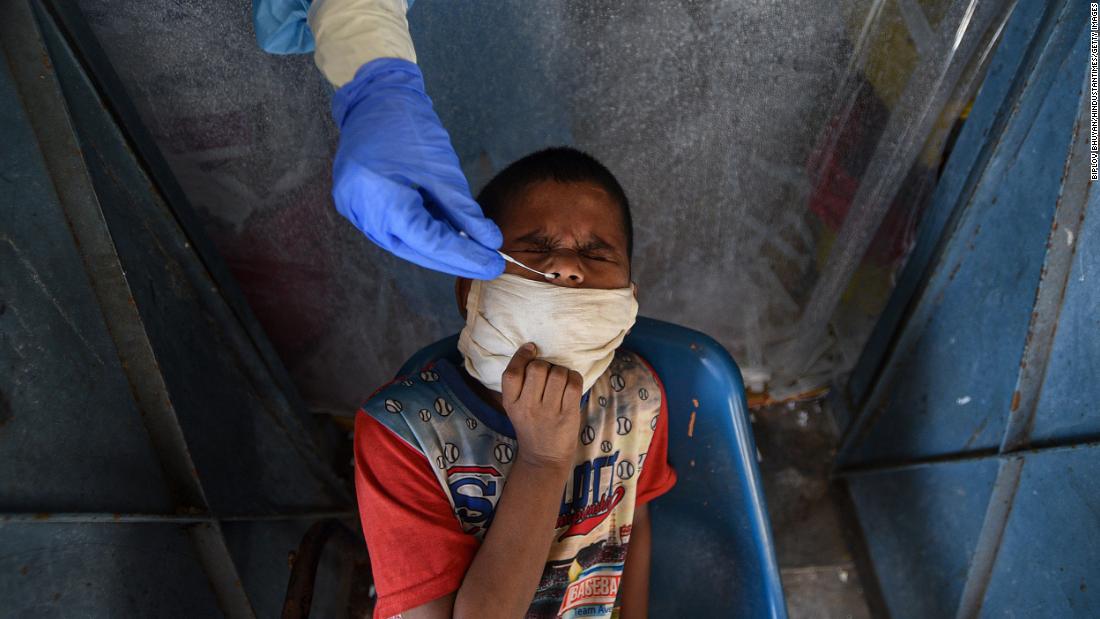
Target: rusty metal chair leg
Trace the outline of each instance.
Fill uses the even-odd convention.
[[[326,545],[335,537],[337,543],[349,550],[354,559],[355,567],[354,572],[358,580],[364,576],[369,581],[352,588],[353,598],[348,602],[354,611],[366,612],[373,608],[373,579],[364,542],[337,519],[326,519],[314,523],[305,533],[293,558],[282,614],[282,619],[308,619],[311,609],[317,570]],[[367,600],[354,592],[368,590]]]

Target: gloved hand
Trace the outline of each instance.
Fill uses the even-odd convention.
[[[340,88],[333,97],[333,115],[340,128],[340,140],[334,163],[334,198],[338,211],[379,246],[407,260],[431,269],[471,278],[492,279],[504,272],[504,259],[496,252],[503,240],[498,226],[484,217],[478,204],[471,197],[469,187],[449,138],[425,91],[422,74],[415,63],[399,58],[378,58],[363,65],[352,80]]]
[[[307,53],[314,50],[314,40],[307,23],[307,15],[311,0],[253,0],[253,24],[258,43],[262,49],[269,53],[278,54],[290,54]]]
[[[425,93],[405,15],[413,0],[253,0],[253,16],[258,41],[265,50],[275,53],[297,53],[315,50],[315,63],[337,90],[332,107],[342,133],[334,165],[334,197],[338,210],[379,246],[419,265],[458,275],[491,280],[504,271],[504,260],[494,250],[501,246],[501,233],[494,223],[484,218],[470,191],[450,141]]]

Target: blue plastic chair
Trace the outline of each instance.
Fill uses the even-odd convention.
[[[787,616],[762,489],[741,374],[728,352],[708,335],[656,319],[640,317],[622,346],[638,353],[653,365],[665,386],[669,412],[669,458],[679,477],[672,491],[652,502],[653,546],[650,603],[651,617],[743,617],[783,619]],[[402,367],[397,376],[408,375],[436,358],[445,357],[460,365],[456,334],[419,350]]]

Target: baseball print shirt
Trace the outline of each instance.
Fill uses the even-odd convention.
[[[461,376],[462,369],[441,358],[409,376],[401,377],[379,389],[364,405],[355,423],[355,465],[357,494],[362,525],[371,559],[377,593],[376,618],[388,618],[458,590],[492,519],[518,447],[509,418],[479,398]],[[564,489],[552,547],[527,618],[611,617],[614,612],[636,507],[668,491],[675,483],[675,474],[667,460],[667,407],[661,382],[649,364],[636,353],[620,348],[609,366],[581,401],[582,422],[573,472]]]

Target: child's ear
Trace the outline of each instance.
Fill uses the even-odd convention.
[[[469,278],[457,277],[455,284],[455,298],[457,307],[462,318],[465,320],[467,315],[466,307],[467,303],[467,299],[472,282]]]

